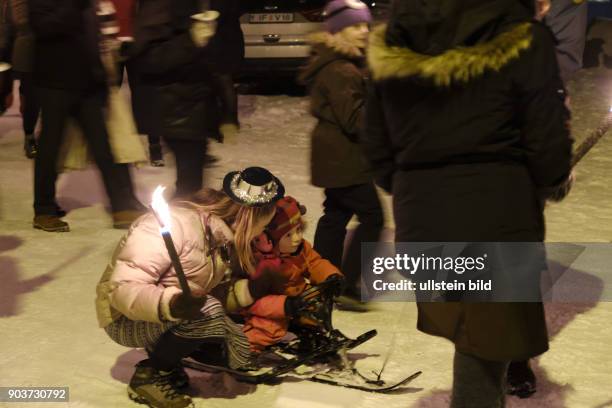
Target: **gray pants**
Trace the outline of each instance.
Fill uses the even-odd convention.
[[[586,39],[587,23],[587,0],[578,5],[572,0],[552,0],[550,12],[546,17],[545,22],[551,29],[555,36],[558,42],[556,49],[560,72],[562,80],[566,83],[582,66],[582,61]]]
[[[505,389],[506,374],[509,362],[496,362],[484,360],[477,357],[456,351],[454,358],[453,385],[451,403],[450,408],[504,408],[506,395]]]
[[[131,320],[124,316],[104,328],[107,334],[117,343],[127,347],[142,348],[152,350],[162,334],[169,330],[176,336],[186,339],[198,339],[222,342],[226,345],[229,367],[234,368],[240,368],[250,366],[252,357],[248,340],[244,334],[241,327],[232,321],[225,313],[219,301],[213,297],[209,296],[202,310],[202,317],[199,319],[186,321],[157,323]]]

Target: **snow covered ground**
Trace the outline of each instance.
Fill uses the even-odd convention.
[[[61,175],[57,200],[68,212],[71,233],[53,234],[32,229],[32,163],[22,154],[22,135],[17,111],[14,107],[0,122],[0,386],[70,386],[70,403],[39,403],[43,407],[122,407],[137,406],[127,399],[126,387],[136,362],[143,357],[143,353],[114,344],[97,325],[93,303],[96,284],[122,232],[111,228],[101,181],[95,169]],[[381,407],[447,407],[450,396],[453,348],[449,342],[419,333],[416,329],[416,306],[409,303],[378,303],[374,311],[359,315],[340,312],[335,313],[335,325],[352,337],[375,327],[380,335],[352,352],[358,367],[364,370],[378,370],[389,352],[390,358],[384,377],[394,380],[418,370],[425,372],[407,388],[391,395],[377,395],[306,382],[289,382],[276,386],[252,386],[238,383],[226,376],[190,372],[196,405],[204,407]],[[552,348],[534,363],[539,382],[539,392],[529,400],[509,399],[508,407],[593,408],[612,407],[612,303],[594,301],[590,304],[548,305]],[[227,171],[257,165],[269,168],[286,184],[288,194],[294,195],[308,207],[309,239],[321,212],[322,192],[309,184],[309,133],[314,123],[308,114],[308,100],[302,97],[241,95],[240,106],[243,127],[239,145],[229,146],[211,143],[212,153],[221,158],[220,164],[207,172],[208,184],[216,188]],[[612,170],[612,138],[601,142],[577,170],[577,184],[567,201],[547,208],[548,240],[555,242],[610,242],[612,235],[612,192],[609,175]],[[607,109],[611,87],[600,71],[584,72],[573,86],[575,136],[580,139],[595,127]],[[172,186],[174,175],[172,157],[166,154],[167,168],[144,167],[133,172],[139,198],[147,203],[156,184]],[[387,211],[387,237],[391,237],[393,224]],[[33,407],[38,404],[4,404],[0,406]],[[383,197],[388,209],[390,197]]]

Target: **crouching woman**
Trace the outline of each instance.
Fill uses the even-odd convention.
[[[274,202],[284,195],[284,187],[269,171],[258,167],[251,167],[239,172],[231,172],[226,177],[223,191],[204,189],[195,194],[190,200],[177,203],[171,209],[173,239],[191,291],[191,296],[181,292],[178,279],[159,231],[159,225],[153,214],[148,214],[137,220],[120,242],[97,288],[96,304],[99,324],[114,341],[126,347],[145,348],[149,358],[139,362],[128,387],[128,395],[134,400],[151,406],[180,407],[192,406],[191,398],[179,390],[188,385],[188,378],[181,366],[181,359],[195,352],[206,352],[207,344],[223,343],[228,365],[233,368],[245,368],[251,364],[249,344],[241,329],[227,317],[220,302],[208,293],[224,279],[229,268],[228,250],[234,251],[242,269],[248,272],[254,269],[254,261],[250,243],[254,237],[262,233],[274,214]]]

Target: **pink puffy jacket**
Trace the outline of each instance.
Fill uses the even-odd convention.
[[[147,214],[137,220],[119,243],[97,287],[96,309],[100,327],[105,327],[123,315],[132,320],[159,322],[163,320],[177,320],[170,315],[169,302],[172,297],[181,291],[178,280],[159,230],[159,226],[153,214]],[[227,266],[221,259],[217,251],[213,253],[214,261],[209,250],[233,239],[233,232],[220,218],[191,209],[171,207],[172,221],[172,237],[190,287],[208,292],[216,286],[225,277]],[[207,221],[212,233],[212,242],[207,242],[204,225]]]

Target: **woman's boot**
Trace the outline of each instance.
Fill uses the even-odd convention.
[[[174,370],[165,372],[152,367],[150,360],[143,360],[136,365],[136,370],[130,381],[128,388],[128,395],[133,401],[153,407],[168,408],[177,408],[194,407],[191,397],[179,391],[175,383],[175,374]]]

